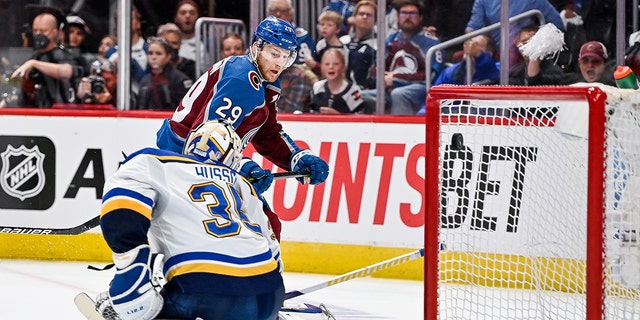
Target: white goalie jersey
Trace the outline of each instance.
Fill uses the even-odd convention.
[[[233,170],[223,165],[203,164],[186,155],[155,149],[143,149],[129,157],[121,167],[106,183],[101,216],[103,220],[110,215],[115,219],[140,215],[152,221],[147,235],[152,248],[164,255],[164,274],[169,282],[173,277],[194,272],[243,277],[259,276],[271,272],[280,266],[281,271],[279,246],[262,209],[263,205],[248,182]],[[132,241],[123,236],[107,239],[110,245],[119,241]],[[123,228],[127,228],[127,221],[122,221]]]

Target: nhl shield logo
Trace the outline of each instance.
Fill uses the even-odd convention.
[[[23,145],[16,149],[11,145],[7,145],[7,149],[0,154],[2,161],[2,169],[0,172],[0,185],[7,194],[23,201],[28,198],[36,196],[43,190],[46,180],[43,167],[45,154],[41,153],[37,145],[30,149],[28,149]]]

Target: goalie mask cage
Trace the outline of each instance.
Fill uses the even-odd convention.
[[[542,319],[546,320],[575,319],[640,319],[640,253],[637,234],[640,222],[640,92],[604,86],[583,86],[566,87],[440,86],[431,88],[427,99],[425,180],[426,186],[425,263],[425,319]]]

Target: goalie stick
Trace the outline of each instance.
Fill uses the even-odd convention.
[[[290,307],[283,306],[280,310],[278,319],[304,319],[300,317],[292,317],[292,315],[299,314],[297,315],[303,314],[322,315],[327,317],[326,320],[336,320],[335,316],[332,314],[324,304],[320,304],[318,307],[305,303],[304,306]],[[85,292],[81,292],[75,296],[74,303],[82,315],[88,320],[106,320],[96,309],[94,300]],[[196,320],[204,320],[201,318],[196,318]]]
[[[83,233],[100,225],[100,217],[96,216],[88,221],[77,226],[70,228],[39,228],[27,227],[5,226],[0,226],[0,233],[26,234],[59,235],[75,235]]]
[[[334,320],[337,318],[330,312],[324,304],[320,304],[318,307],[305,303],[303,307],[289,307],[283,306],[279,312],[279,319],[293,319],[289,314],[303,314],[307,313],[315,315],[317,314],[321,314],[327,317],[327,319]],[[77,308],[84,317],[88,320],[106,320],[96,309],[94,300],[89,295],[84,292],[75,295],[74,302]],[[301,319],[303,318],[297,317],[294,319]],[[200,318],[196,318],[198,319],[203,320]]]
[[[344,274],[326,281],[301,289],[292,291],[285,293],[285,300],[293,298],[341,283],[350,280],[357,278],[364,277],[382,270],[410,261],[423,257],[424,257],[424,248],[387,260],[353,271]]]
[[[94,300],[85,293],[81,292],[75,296],[74,301],[77,308],[87,320],[105,320],[102,316],[96,309]]]
[[[367,276],[376,272],[410,261],[420,258],[424,256],[424,248],[390,259],[353,271],[320,283],[301,289],[292,291],[285,293],[284,299],[287,300],[331,286],[353,279]],[[95,309],[95,303],[92,298],[82,291],[74,298],[74,302],[78,310],[89,320],[105,320]],[[330,319],[334,316],[328,310],[322,314],[328,315]],[[284,308],[280,312],[292,311]]]

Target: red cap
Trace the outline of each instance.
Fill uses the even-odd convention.
[[[596,41],[591,41],[582,45],[580,50],[579,59],[586,57],[592,57],[601,59],[606,62],[608,56],[606,47],[600,42]]]

